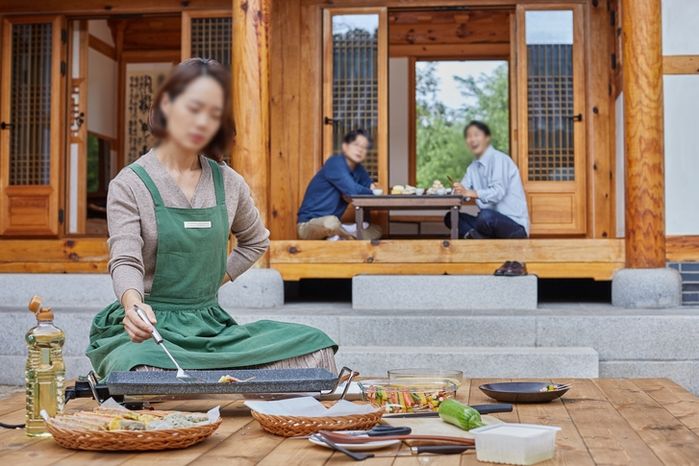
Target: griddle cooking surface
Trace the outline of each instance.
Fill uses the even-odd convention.
[[[188,394],[278,393],[299,392],[317,392],[335,388],[338,376],[324,369],[316,368],[303,368],[301,369],[259,369],[237,370],[187,370],[186,373],[202,381],[184,381],[177,379],[175,371],[142,371],[112,372],[104,382],[108,387],[110,395],[165,395]],[[224,375],[230,375],[242,380],[255,376],[252,381],[240,383],[218,383],[219,378]]]

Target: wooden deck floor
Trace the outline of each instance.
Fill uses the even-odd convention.
[[[560,426],[563,430],[558,434],[556,458],[541,465],[699,465],[699,399],[676,384],[665,379],[608,379],[586,380],[556,380],[573,383],[573,388],[563,399],[547,404],[519,405],[510,413],[495,415],[507,422],[537,423]],[[206,441],[185,450],[142,453],[115,453],[81,452],[63,449],[49,439],[29,439],[20,431],[0,431],[0,463],[8,465],[84,465],[94,462],[103,465],[240,465],[291,466],[348,465],[356,463],[343,455],[315,446],[304,440],[281,438],[265,433],[237,401],[223,406],[224,422],[216,433]],[[424,458],[376,458],[363,462],[369,466],[408,466],[424,464],[439,466],[463,466],[480,464],[472,454]],[[0,401],[0,422],[23,422],[23,393]],[[478,389],[479,384],[495,380],[472,380],[466,382],[458,394],[459,398],[472,404],[491,402]],[[206,410],[220,401],[166,402],[167,409]],[[88,400],[71,401],[68,409],[91,409],[95,402]]]

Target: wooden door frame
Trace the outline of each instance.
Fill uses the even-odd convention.
[[[550,235],[585,235],[587,231],[587,209],[586,176],[587,172],[586,127],[587,123],[586,94],[584,18],[583,4],[561,3],[548,3],[544,4],[517,4],[516,22],[517,32],[517,75],[518,111],[517,121],[519,149],[518,163],[525,190],[529,198],[533,186],[535,193],[569,192],[571,185],[574,186],[575,209],[573,213],[576,227],[572,228],[553,228],[541,234]],[[583,115],[583,120],[574,133],[574,155],[575,181],[528,181],[528,129],[528,117],[527,59],[525,17],[526,11],[559,11],[568,10],[573,12],[573,74],[575,78],[573,82],[574,108],[573,113]],[[536,230],[531,233],[537,234]]]
[[[377,150],[377,164],[378,178],[377,183],[385,189],[388,188],[389,175],[388,142],[389,137],[388,128],[388,36],[387,7],[354,7],[337,8],[331,7],[322,9],[323,18],[322,25],[322,57],[321,61],[322,73],[322,117],[320,122],[321,128],[322,142],[321,146],[323,151],[322,158],[323,162],[333,154],[333,126],[324,124],[324,118],[328,116],[332,117],[332,80],[333,76],[332,59],[332,17],[337,15],[362,14],[377,14],[379,19],[378,31],[377,58],[378,110],[377,133],[373,142]]]
[[[65,57],[61,36],[65,28],[65,15],[38,15],[34,16],[10,16],[2,18],[2,61],[1,70],[3,75],[0,86],[0,120],[9,122],[11,109],[8,97],[10,92],[11,77],[4,74],[11,74],[12,58],[12,26],[16,24],[52,23],[50,114],[50,144],[49,183],[45,185],[22,185],[10,186],[9,181],[9,170],[1,170],[0,175],[0,235],[58,236],[62,231],[59,219],[59,211],[63,202],[63,185],[64,153],[63,146],[65,127],[64,115],[65,103],[64,77],[61,73],[61,64]],[[47,228],[38,230],[12,229],[9,224],[8,199],[11,194],[22,195],[29,197],[49,197],[48,206]],[[3,129],[0,133],[0,167],[9,167],[10,159],[10,132]]]

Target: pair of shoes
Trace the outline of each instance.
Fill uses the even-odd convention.
[[[506,276],[510,277],[517,276],[523,276],[528,274],[526,264],[515,261],[506,261],[502,266],[497,269],[494,273],[495,276]]]

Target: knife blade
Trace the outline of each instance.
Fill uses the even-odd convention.
[[[475,405],[470,406],[481,414],[486,414],[506,412],[511,412],[513,408],[512,404],[506,403],[495,403],[491,404]],[[411,418],[434,417],[439,417],[438,412],[433,412],[404,413],[392,414],[387,414],[382,417],[386,418]]]
[[[475,450],[475,446],[463,445],[426,445],[424,446],[418,446],[412,447],[407,451],[399,451],[393,454],[374,454],[372,458],[407,457],[425,454],[434,455],[459,455],[469,451],[470,450]]]

